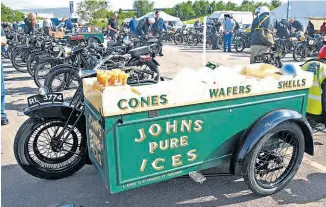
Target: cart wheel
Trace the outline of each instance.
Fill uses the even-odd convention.
[[[291,121],[287,121],[280,124],[274,128],[264,136],[260,140],[246,159],[247,163],[246,170],[244,174],[244,179],[250,189],[257,195],[269,195],[277,192],[283,189],[292,179],[298,170],[303,158],[305,145],[303,132],[298,125]]]

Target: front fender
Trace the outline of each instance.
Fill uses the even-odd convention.
[[[50,103],[52,104],[47,104],[30,108],[27,108],[24,110],[24,114],[32,118],[39,118],[37,119],[46,118],[55,118],[68,119],[70,115],[74,108],[67,103]],[[75,121],[80,113],[82,113],[78,110],[74,110],[74,111],[71,117],[70,117],[72,121]],[[85,123],[85,120],[84,115],[80,118],[79,122]]]
[[[306,118],[299,113],[295,111],[286,109],[278,109],[280,110],[271,111],[255,121],[253,124],[244,131],[240,139],[239,145],[237,147],[232,157],[230,167],[230,172],[235,175],[241,175],[244,170],[245,165],[246,167],[245,160],[246,156],[250,154],[260,139],[272,129],[279,124],[285,121],[289,121],[290,120],[296,123],[300,127],[303,132],[305,139],[305,152],[311,155],[315,154],[314,153],[314,147],[312,131],[310,126]]]
[[[50,71],[49,73],[51,73],[57,70],[57,69],[64,68],[74,68],[69,64],[61,64],[54,66]]]

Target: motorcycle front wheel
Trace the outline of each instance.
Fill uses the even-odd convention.
[[[65,127],[66,121],[58,118],[50,118],[42,120],[40,119],[28,118],[19,129],[14,140],[14,154],[18,163],[25,172],[35,177],[52,180],[55,179],[59,179],[70,176],[78,171],[86,164],[87,158],[87,148],[86,133],[77,126],[73,127],[73,123],[68,123],[67,127]],[[67,136],[68,136],[66,140],[62,139]],[[62,134],[61,137],[57,135]]]

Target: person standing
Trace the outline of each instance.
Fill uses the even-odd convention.
[[[137,26],[138,23],[137,18],[135,15],[130,21],[129,23],[129,27],[132,34],[136,34],[136,30]]]
[[[251,45],[250,49],[251,53],[250,64],[254,63],[254,58],[258,55],[269,52],[271,48],[271,47],[267,45],[261,40],[260,35],[260,30],[266,28],[264,29],[268,29],[271,27],[270,22],[270,16],[269,18],[270,11],[268,7],[264,6],[260,7],[258,7],[255,11],[256,18],[253,21],[251,29],[252,36],[251,39]]]
[[[16,22],[17,21],[14,21],[13,25],[13,29],[16,33],[18,30],[18,26]]]
[[[307,34],[312,37],[314,35],[315,31],[314,26],[310,20],[307,27]]]
[[[227,49],[229,53],[230,51],[231,53],[231,47],[233,31],[235,27],[235,22],[230,17],[230,15],[225,15],[224,30],[223,34],[224,42],[223,48],[225,53]]]
[[[24,26],[24,33],[27,34],[33,33],[35,29],[36,21],[36,17],[34,13],[29,13],[25,19],[24,20],[25,25]]]
[[[159,11],[156,11],[155,14],[155,22],[153,24],[154,35],[159,35],[159,37],[161,37],[163,31],[167,29],[166,28],[164,22],[162,18],[160,18],[160,15]],[[162,46],[163,46],[160,41],[160,43],[159,56],[163,56],[162,50]],[[158,38],[160,39],[162,38]]]
[[[111,38],[113,41],[115,34],[119,31],[118,28],[118,22],[117,17],[118,19],[118,14],[116,13],[114,13],[113,17],[109,19],[108,24],[108,34]]]
[[[198,19],[194,24],[194,28],[199,29],[197,28],[201,28],[201,26],[200,19]]]
[[[5,91],[4,76],[4,72],[3,65],[1,62],[1,125],[7,125],[9,122],[7,118],[7,116],[5,112]],[[1,25],[1,47],[5,46],[7,43],[7,41],[5,33],[3,28]]]
[[[215,23],[213,19],[211,19],[211,20],[210,24],[211,22],[210,34],[212,46],[212,50],[216,50],[218,49],[217,46],[217,33],[219,30],[219,29]]]
[[[43,22],[43,30],[46,35],[51,35],[52,33],[52,21],[48,18],[49,19],[45,19]]]
[[[320,34],[323,35],[324,33],[325,31],[326,33],[326,22],[325,22],[321,25],[320,30]]]
[[[275,29],[277,30],[276,35],[277,37],[282,38],[288,38],[290,35],[290,24],[286,19],[282,19],[280,22],[276,23]]]
[[[165,29],[166,31],[166,28],[164,22],[162,18],[160,18],[160,14],[159,11],[156,11],[155,14],[155,22],[153,23],[153,27],[152,25],[155,34],[161,34]]]

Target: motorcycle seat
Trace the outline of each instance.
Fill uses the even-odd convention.
[[[150,52],[150,48],[148,46],[144,46],[142,47],[136,48],[129,51],[130,55],[133,57],[137,57],[141,55],[148,54]]]
[[[76,53],[80,52],[85,48],[83,47],[75,47],[72,49],[72,53]]]
[[[153,38],[151,39],[150,39],[146,42],[151,43],[157,43],[159,41],[158,38]]]

